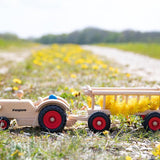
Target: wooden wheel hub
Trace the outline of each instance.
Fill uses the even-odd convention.
[[[1,122],[0,125],[2,127],[5,125],[4,122]]]
[[[154,131],[160,130],[160,118],[156,117],[152,117],[149,121],[148,125],[150,128],[151,129]]]
[[[158,124],[158,122],[156,121],[154,121],[152,122],[153,126],[157,126]]]
[[[51,122],[54,122],[55,120],[54,116],[53,118],[52,116],[50,119]]]
[[[97,125],[100,126],[102,125],[102,122],[101,121],[97,121]]]

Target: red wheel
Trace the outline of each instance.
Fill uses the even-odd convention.
[[[0,127],[3,131],[4,130],[8,129],[10,125],[10,120],[9,122],[8,118],[4,117],[0,117]]]
[[[38,117],[38,121],[41,128],[46,131],[53,132],[58,132],[62,131],[66,123],[66,115],[65,111],[58,106],[49,105],[51,106],[47,106],[41,110]]]
[[[146,130],[150,130],[154,132],[160,130],[160,113],[156,112],[154,112],[149,114],[144,118],[144,122],[143,123],[144,127]]]
[[[60,125],[62,121],[61,115],[56,111],[50,111],[46,113],[43,118],[43,122],[47,128],[52,129],[58,128]]]
[[[0,127],[3,129],[7,128],[7,122],[4,120],[0,120]]]
[[[106,122],[104,118],[102,117],[97,117],[95,118],[94,118],[92,123],[93,127],[97,130],[103,130],[105,128],[106,124]]]
[[[88,121],[88,125],[89,129],[93,131],[94,132],[103,132],[105,130],[109,130],[110,126],[110,122],[111,124],[109,116],[108,117],[105,113],[101,112],[96,112],[94,113],[89,117]]]
[[[154,131],[160,130],[160,118],[156,117],[154,117],[150,119],[148,124],[150,129]]]

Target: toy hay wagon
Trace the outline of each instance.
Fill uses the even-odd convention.
[[[145,129],[153,131],[157,131],[160,130],[160,88],[114,88],[96,87],[92,87],[88,86],[83,88],[85,95],[91,96],[91,108],[88,108],[88,112],[87,115],[77,115],[69,114],[67,119],[67,111],[70,112],[69,105],[63,98],[57,96],[51,95],[45,98],[41,98],[38,102],[34,103],[30,100],[0,100],[0,127],[3,129],[7,129],[10,125],[10,120],[16,119],[19,126],[40,126],[43,130],[51,132],[58,132],[62,131],[65,126],[71,126],[77,121],[87,121],[89,129],[95,132],[101,132],[105,130],[109,130],[111,122],[110,115],[122,114],[126,114],[126,110],[128,110],[128,115],[136,115],[143,116],[144,120],[143,124]],[[102,100],[102,105],[100,106],[95,105],[95,96],[101,96]],[[139,109],[137,111],[137,105]]]
[[[128,112],[128,115],[136,115],[141,116],[144,120],[143,125],[146,130],[156,131],[160,130],[160,88],[116,88],[96,87],[92,87],[88,86],[83,88],[84,90],[85,95],[87,95],[91,97],[91,108],[88,109],[88,115],[86,116],[80,116],[70,115],[69,118],[70,123],[73,123],[78,120],[83,121],[88,121],[88,125],[89,129],[95,132],[101,132],[110,128],[111,121],[110,120],[110,115],[112,115],[112,109],[114,112],[113,112],[116,116],[115,112],[121,107],[121,112],[116,112],[116,113],[125,114],[127,109],[128,108],[124,107],[118,106],[115,105],[119,97],[123,98],[122,99],[118,104],[122,104],[126,106],[128,106],[129,100],[131,105],[130,112]],[[102,99],[102,103],[101,107],[96,105],[95,104],[95,96],[101,96]],[[135,105],[141,104],[142,102],[143,104],[139,106],[139,111],[134,108],[138,107]],[[155,103],[151,105],[153,106],[152,107],[148,107],[149,103],[152,103],[150,102]],[[107,102],[109,101],[108,97],[112,98],[112,100],[110,100],[110,104]],[[113,108],[106,108],[107,105],[109,105]],[[142,100],[147,100],[148,103],[147,103]],[[152,102],[152,101],[156,100],[158,102]],[[135,106],[133,108],[133,104],[134,102]]]

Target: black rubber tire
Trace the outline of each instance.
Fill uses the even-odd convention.
[[[0,117],[0,120],[3,120],[7,122],[7,126],[5,128],[1,128],[1,125],[0,128],[3,130],[7,130],[9,128],[10,124],[10,122],[8,118],[6,117]]]
[[[58,106],[54,105],[50,105],[45,107],[40,111],[38,118],[38,120],[40,127],[45,131],[54,133],[52,132],[61,132],[64,128],[66,124],[67,117],[65,111],[61,108]],[[53,129],[47,128],[43,121],[43,118],[46,113],[50,111],[55,111],[59,113],[62,119],[62,121],[60,125],[56,128]]]
[[[106,130],[109,130],[111,122],[109,116],[102,112],[98,112],[100,111],[96,112],[92,114],[91,115],[88,120],[88,125],[89,129],[95,133],[98,132],[102,132]],[[98,117],[101,117],[105,120],[106,124],[104,128],[100,130],[96,129],[93,124],[93,120]]]
[[[155,118],[153,117],[158,118],[160,119],[160,113],[156,112],[151,112],[153,113],[149,113],[144,119],[144,122],[143,123],[144,129],[148,130],[146,131],[151,131],[155,132],[158,130],[152,130],[149,126],[149,120],[150,122],[151,118]],[[159,124],[159,129],[160,127],[160,122]],[[159,130],[160,132],[160,129]]]
[[[144,118],[140,115],[139,117],[141,118],[142,125],[144,128],[144,120],[146,116]]]

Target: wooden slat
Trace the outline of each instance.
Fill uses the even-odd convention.
[[[92,97],[92,109],[94,110],[95,101],[94,98],[94,94]]]
[[[160,91],[102,91],[94,90],[93,92],[92,90],[92,94],[97,95],[160,95]]]
[[[137,104],[139,102],[140,98],[139,94],[137,97]]]
[[[128,104],[128,96],[126,96],[126,104]]]
[[[147,115],[149,113],[156,112],[160,113],[160,110],[147,110],[144,112],[134,114],[137,115]]]
[[[103,109],[105,109],[106,103],[106,96],[103,96]]]
[[[119,90],[117,91],[121,90],[125,91],[128,90],[133,91],[131,90],[135,91],[133,90],[147,91],[156,91],[160,90],[160,88],[152,88],[138,87],[131,87],[133,88],[129,87],[125,88],[119,87],[120,88],[116,87],[91,87],[90,86],[91,90],[95,91],[93,90]]]
[[[115,95],[115,99],[114,99],[116,103],[117,99],[117,95]]]
[[[106,113],[107,115],[111,115],[111,112],[110,111],[105,109],[106,110],[103,109],[101,110],[88,110],[88,115],[92,115],[91,114],[99,111],[102,112]]]

